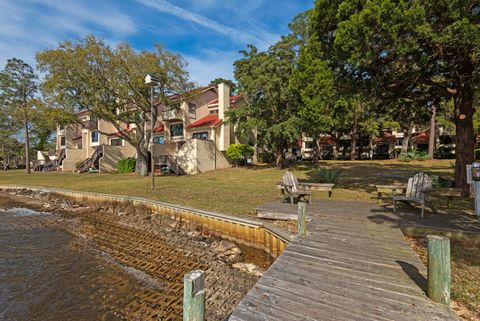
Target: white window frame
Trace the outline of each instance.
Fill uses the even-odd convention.
[[[185,136],[185,124],[182,122],[175,122],[170,124],[168,129],[169,133],[170,139],[175,139],[184,138]],[[171,127],[176,125],[182,125],[183,127],[182,135],[178,136],[172,136],[171,133]]]
[[[114,138],[109,138],[109,145],[112,146],[123,146],[121,147],[125,146],[125,142],[124,139],[117,137],[112,137]],[[121,141],[121,145],[112,145],[112,140],[119,140]]]
[[[90,138],[91,146],[98,146],[100,141],[100,135],[101,135],[98,131],[94,130],[96,131],[92,131],[90,133]],[[98,139],[96,143],[95,141],[94,143],[93,138],[92,136],[94,132],[96,132],[98,135]]]
[[[66,148],[66,137],[63,135],[59,137],[59,143],[61,148]],[[63,145],[62,142],[62,138],[63,140]]]

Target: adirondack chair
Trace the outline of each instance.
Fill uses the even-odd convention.
[[[408,182],[405,196],[393,196],[393,202],[394,212],[396,212],[396,202],[398,201],[413,202],[421,204],[421,218],[423,218],[424,214],[425,205],[427,204],[432,210],[435,214],[437,212],[433,204],[429,202],[430,194],[432,190],[432,181],[430,177],[423,172],[421,172],[410,178],[409,178]]]
[[[284,189],[283,200],[289,200],[291,204],[294,204],[295,199],[301,200],[299,199],[306,199],[311,205],[311,192],[304,189],[300,186],[297,178],[294,174],[289,171],[286,171],[283,176],[283,183]]]

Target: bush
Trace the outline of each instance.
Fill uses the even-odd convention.
[[[135,171],[136,165],[136,159],[132,157],[129,157],[129,158],[121,160],[117,162],[117,169],[118,173],[122,174],[125,173],[131,173]]]
[[[269,152],[263,152],[257,154],[257,158],[258,162],[264,163],[268,163],[269,164],[274,162],[275,160],[275,156],[273,153]]]
[[[242,165],[246,164],[248,159],[249,159],[253,156],[254,152],[254,148],[252,146],[243,144],[233,144],[228,147],[228,148],[226,152],[227,157],[234,161],[234,163],[238,165]]]
[[[336,184],[340,175],[341,175],[342,171],[337,169],[331,169],[322,167],[317,170],[312,171],[308,173],[308,176],[310,176],[311,180],[316,183],[331,183]]]
[[[428,159],[428,153],[424,151],[420,150],[409,150],[406,154],[398,156],[400,157],[398,158],[402,161],[408,162],[414,160],[424,160]]]

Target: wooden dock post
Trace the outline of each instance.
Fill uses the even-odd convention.
[[[306,216],[306,202],[298,200],[298,224],[297,222],[298,229],[298,235],[306,235],[306,223],[307,225]]]
[[[427,235],[428,246],[428,251],[427,255],[428,265],[427,290],[427,294],[429,298],[436,302],[448,305],[450,304],[451,273],[450,256],[450,241],[448,238],[434,235]]]
[[[184,275],[184,289],[183,312],[183,321],[205,321],[205,300],[204,277],[204,271],[199,270],[195,270],[188,273]]]

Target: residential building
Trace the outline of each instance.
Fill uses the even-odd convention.
[[[187,99],[178,96],[171,99],[179,99],[179,108],[168,108],[162,105],[157,106],[159,115],[154,125],[153,142],[153,154],[156,170],[169,170],[189,174],[195,174],[210,170],[229,167],[229,163],[224,153],[232,143],[245,142],[235,137],[232,126],[226,120],[226,113],[231,108],[240,108],[245,102],[245,98],[241,95],[231,96],[229,87],[222,83],[197,89],[187,94]],[[77,122],[64,126],[58,126],[56,139],[57,155],[63,154],[64,158],[59,165],[59,169],[63,171],[85,171],[92,167],[102,172],[108,172],[115,171],[117,162],[122,159],[136,156],[136,149],[120,137],[114,125],[102,119],[96,119],[89,111],[85,110],[77,113]],[[135,126],[131,124],[126,124],[122,127],[135,130]]]

